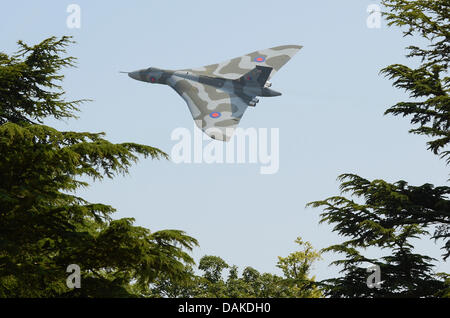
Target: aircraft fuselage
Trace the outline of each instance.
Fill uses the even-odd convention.
[[[144,69],[129,73],[130,77],[137,80],[147,82],[154,84],[163,84],[171,86],[179,80],[184,79],[200,83],[206,85],[214,87],[225,92],[243,95],[247,96],[251,99],[255,96],[267,97],[278,96],[282,94],[265,86],[260,86],[257,82],[251,81],[247,81],[242,77],[234,80],[217,77],[213,77],[194,74],[188,71],[176,71],[160,69],[151,67],[153,68]]]

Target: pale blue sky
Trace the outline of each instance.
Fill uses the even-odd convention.
[[[173,128],[184,127],[192,130],[192,118],[183,100],[168,87],[136,82],[117,71],[129,71],[151,66],[172,69],[194,67],[218,62],[257,50],[284,44],[297,44],[305,46],[272,80],[273,88],[283,93],[279,98],[262,98],[257,107],[248,109],[241,122],[241,127],[280,128],[280,169],[276,175],[261,175],[257,164],[175,164],[168,161],[141,160],[127,176],[95,183],[80,194],[92,201],[110,204],[119,210],[114,217],[135,217],[138,224],[156,230],[171,228],[181,229],[199,240],[201,246],[193,252],[197,260],[203,255],[217,255],[240,267],[249,265],[261,271],[279,273],[275,266],[278,256],[285,256],[297,249],[293,241],[299,235],[319,249],[340,241],[328,225],[318,225],[320,209],[305,209],[305,203],[338,194],[337,176],[348,171],[368,178],[381,178],[391,182],[403,179],[414,185],[429,183],[444,185],[448,177],[444,162],[425,149],[425,138],[408,134],[409,120],[382,115],[387,107],[407,97],[377,73],[382,67],[395,63],[407,63],[404,47],[410,44],[411,39],[404,39],[399,29],[388,29],[384,22],[379,30],[366,28],[367,6],[378,1],[363,0],[335,1],[331,0],[311,1],[128,1],[124,2],[90,1],[32,1],[3,1],[0,13],[1,51],[12,53],[19,38],[32,45],[49,36],[73,35],[78,44],[69,48],[69,54],[78,57],[78,69],[68,71],[64,85],[69,99],[90,98],[95,100],[81,107],[80,120],[65,122],[47,121],[58,129],[84,131],[104,131],[112,142],[131,141],[155,146],[169,153],[176,142],[169,139]],[[71,2],[81,5],[81,29],[68,29],[66,8]],[[336,268],[327,266],[335,256],[326,254],[313,270],[319,279],[336,275]],[[439,258],[440,250],[430,240],[416,242],[420,251]],[[441,262],[437,270],[450,272],[450,266]]]

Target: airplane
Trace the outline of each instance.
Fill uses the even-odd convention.
[[[152,67],[131,72],[125,72],[133,79],[154,84],[165,84],[174,89],[185,101],[197,126],[211,138],[223,141],[229,141],[248,106],[255,106],[259,101],[257,97],[270,97],[282,94],[270,88],[272,84],[268,80],[303,47],[298,45],[284,45],[257,51],[219,63],[191,69],[173,70],[168,70]]]

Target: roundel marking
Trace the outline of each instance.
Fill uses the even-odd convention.
[[[213,112],[209,114],[210,117],[215,119],[220,117],[221,115],[221,113],[219,112]]]
[[[153,83],[157,82],[156,81],[155,77],[150,77],[150,81]]]
[[[256,62],[260,63],[265,61],[265,57],[261,56],[257,56],[254,60]]]

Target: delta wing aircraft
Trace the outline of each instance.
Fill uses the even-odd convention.
[[[281,95],[282,94],[272,89],[269,79],[303,47],[296,45],[285,45],[257,51],[223,62],[192,69],[168,70],[152,67],[131,72],[126,72],[131,78],[141,81],[168,85],[176,91],[186,102],[196,124],[201,130],[213,139],[227,141],[231,138],[234,132],[248,106],[255,106],[259,101],[257,96],[268,97]]]

